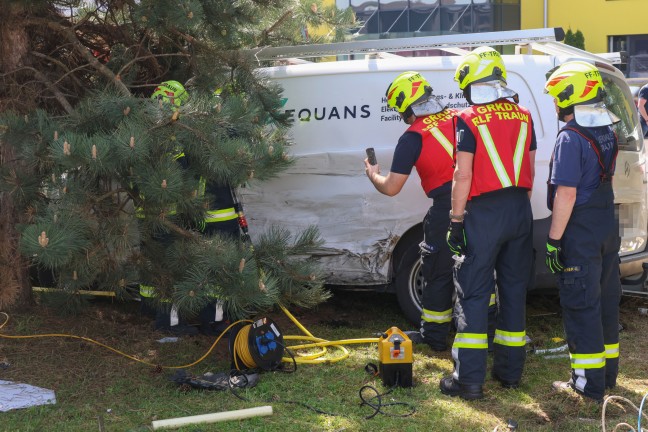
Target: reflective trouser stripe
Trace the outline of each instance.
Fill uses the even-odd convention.
[[[613,344],[605,345],[605,354],[606,358],[610,359],[611,358],[618,358],[619,356],[619,343],[615,343],[617,344]]]
[[[492,293],[490,299],[489,303],[489,307],[495,305],[496,303],[496,297],[495,293]]]
[[[228,221],[229,220],[236,219],[238,216],[234,208],[230,208],[212,211],[206,211],[205,222],[207,223]]]
[[[457,333],[453,344],[453,348],[487,349],[488,345],[487,334],[465,333]]]
[[[422,312],[421,319],[426,322],[441,323],[446,323],[452,321],[452,308],[445,311],[434,311],[423,309]]]
[[[518,332],[509,332],[497,329],[496,329],[494,338],[493,342],[501,345],[517,347],[524,346],[526,345],[526,331]]]
[[[216,300],[214,304],[215,311],[214,320],[215,322],[223,321],[224,317],[224,312],[223,307],[224,303],[221,299],[220,301],[217,296],[213,294],[209,294],[208,297],[210,297],[214,300]]]
[[[146,285],[139,284],[139,292],[142,297],[147,298],[155,298],[156,296],[155,287]],[[161,302],[164,303],[168,303],[172,301],[169,299],[162,299]]]
[[[199,182],[197,194],[200,197],[204,197],[205,193],[206,185],[206,180],[202,177],[200,177]]]
[[[155,296],[155,288],[151,286],[143,285],[139,284],[139,292],[141,296],[147,298],[151,298]]]
[[[176,304],[172,304],[172,306],[170,312],[169,322],[170,326],[175,326],[179,324],[179,316],[178,309]]]
[[[606,355],[605,351],[600,353],[588,354],[576,354],[570,353],[571,363],[571,367],[574,369],[592,369],[601,368],[605,367],[605,359]]]

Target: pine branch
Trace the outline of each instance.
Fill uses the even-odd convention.
[[[123,82],[107,67],[98,61],[86,47],[79,41],[73,28],[64,26],[57,22],[36,18],[32,18],[28,21],[35,25],[43,25],[65,36],[65,37],[72,45],[77,53],[82,57],[96,70],[115,86],[120,93],[125,96],[131,96],[130,92]]]
[[[65,74],[56,81],[55,80],[55,84],[59,82],[66,77],[71,76],[72,78],[78,86],[82,86],[82,83],[78,79],[73,73],[80,69],[89,66],[85,65],[70,70],[65,64],[58,60],[50,56],[44,54],[37,51],[31,51],[30,54],[36,57],[38,57],[55,64],[65,71]]]
[[[268,39],[271,34],[285,22],[288,18],[292,17],[293,9],[291,8],[284,13],[276,22],[269,27],[270,28],[265,29],[261,32],[262,36],[258,43],[257,42],[256,48],[267,44]]]
[[[115,76],[119,77],[123,75],[123,74],[129,67],[138,62],[145,59],[157,58],[168,57],[181,57],[190,58],[191,56],[186,53],[169,53],[165,54],[150,54],[145,56],[137,57],[128,62],[123,66],[122,66]]]
[[[25,69],[31,70],[39,81],[40,81],[47,86],[49,90],[53,93],[56,99],[61,105],[68,114],[72,114],[74,111],[74,109],[69,102],[65,97],[61,91],[51,82],[46,78],[44,74],[35,68],[28,67]]]

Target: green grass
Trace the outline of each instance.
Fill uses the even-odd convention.
[[[27,383],[56,391],[57,404],[0,413],[0,431],[100,431],[100,417],[106,431],[148,431],[155,420],[272,405],[273,416],[185,427],[179,431],[400,431],[483,431],[504,430],[508,419],[516,420],[519,431],[601,431],[601,407],[572,394],[556,393],[551,388],[551,381],[568,378],[569,361],[565,359],[550,360],[529,353],[521,388],[506,391],[488,378],[485,384],[485,399],[471,402],[442,395],[437,387],[439,379],[453,370],[450,352],[436,353],[425,347],[416,347],[413,366],[415,387],[407,389],[399,388],[383,398],[383,402],[404,402],[416,408],[415,414],[408,417],[396,417],[380,414],[371,419],[364,419],[374,411],[360,404],[359,389],[367,383],[384,392],[380,379],[366,374],[364,365],[377,362],[376,344],[349,345],[350,357],[335,363],[323,365],[299,365],[295,373],[263,372],[257,387],[240,391],[243,401],[226,391],[184,391],[169,380],[172,370],[158,371],[81,340],[58,338],[12,340],[0,338],[0,361],[8,361],[12,366],[0,372],[0,379]],[[0,332],[11,335],[70,333],[95,339],[125,352],[160,365],[183,365],[194,361],[209,349],[214,339],[205,336],[183,337],[178,343],[160,344],[155,341],[164,335],[149,332],[151,322],[137,314],[137,305],[96,302],[76,318],[57,316],[52,310],[38,306],[26,313],[15,315]],[[334,298],[314,310],[291,310],[300,322],[315,336],[331,340],[372,337],[394,325],[402,329],[412,328],[400,314],[394,296],[361,292],[336,292]],[[647,347],[648,318],[637,313],[637,307],[646,306],[646,301],[630,299],[622,304],[621,365],[619,384],[612,394],[626,397],[638,406],[648,387]],[[560,346],[563,335],[558,302],[554,296],[530,298],[528,308],[528,333],[539,347]],[[221,342],[207,359],[189,369],[194,374],[229,370],[229,356],[225,342]],[[637,412],[626,403],[610,403],[606,412],[608,431],[622,420],[636,427]],[[279,311],[262,315],[274,319],[285,335],[299,335],[298,328]],[[406,413],[408,407],[385,406],[383,412],[396,415]],[[335,415],[320,414],[290,401],[302,403]]]

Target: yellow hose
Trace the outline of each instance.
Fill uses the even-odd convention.
[[[0,338],[13,339],[28,339],[41,338],[56,337],[78,339],[100,346],[125,357],[129,359],[152,367],[164,369],[184,369],[196,365],[202,361],[211,353],[222,337],[231,328],[235,325],[241,322],[252,322],[248,320],[243,320],[230,324],[218,337],[204,355],[194,362],[180,366],[164,366],[146,361],[125,353],[95,340],[86,337],[69,334],[60,334],[56,333],[52,334],[26,335],[8,335],[0,333]],[[5,315],[5,320],[0,326],[0,330],[6,325],[9,320],[9,315],[4,312],[0,312],[0,314]]]
[[[300,344],[286,347],[295,353],[294,361],[298,363],[311,364],[321,364],[334,363],[346,359],[349,355],[349,350],[343,345],[376,343],[380,340],[376,338],[346,339],[334,341],[330,341],[313,336],[285,307],[280,305],[281,309],[287,316],[305,335],[285,335],[283,340],[312,341],[311,343]],[[201,362],[210,354],[221,339],[232,327],[241,322],[253,323],[249,320],[241,320],[233,323],[224,330],[213,343],[206,353],[194,362],[180,366],[167,366],[157,365],[128,354],[90,338],[69,334],[61,334],[57,333],[49,334],[15,336],[0,333],[0,338],[13,339],[26,339],[56,337],[78,339],[100,346],[134,361],[153,367],[165,369],[182,369],[191,367]],[[233,344],[239,355],[244,355],[241,359],[248,367],[253,367],[254,361],[245,354],[247,350],[241,348],[242,344],[246,344],[249,326],[244,326],[238,333]],[[341,352],[336,357],[325,357],[329,352],[326,347],[332,347]],[[296,353],[300,350],[312,349],[321,348],[317,353]],[[0,312],[6,318],[0,326],[1,330],[9,320],[9,315],[4,312]],[[294,358],[284,356],[281,361],[292,363]]]
[[[373,343],[378,343],[379,339],[375,338],[348,339],[333,341],[328,341],[314,336],[282,305],[279,306],[286,315],[305,335],[290,335],[284,336],[284,340],[311,341],[315,342],[311,343],[290,346],[286,347],[292,351],[296,351],[304,349],[321,348],[319,352],[312,354],[300,354],[296,353],[295,362],[309,364],[323,364],[334,363],[346,359],[349,355],[349,350],[343,345]],[[325,348],[329,346],[336,348],[343,352],[336,357],[324,357],[329,351]],[[294,360],[290,357],[283,357],[281,361],[290,363]]]

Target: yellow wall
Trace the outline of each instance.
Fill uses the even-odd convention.
[[[608,52],[608,36],[640,34],[648,34],[648,26],[645,22],[648,18],[648,0],[546,0],[548,5],[548,20],[547,27],[562,27],[566,32],[570,27],[572,31],[580,30],[583,34],[585,39],[585,49],[591,52]],[[521,29],[543,28],[544,10],[544,0],[521,0]]]

